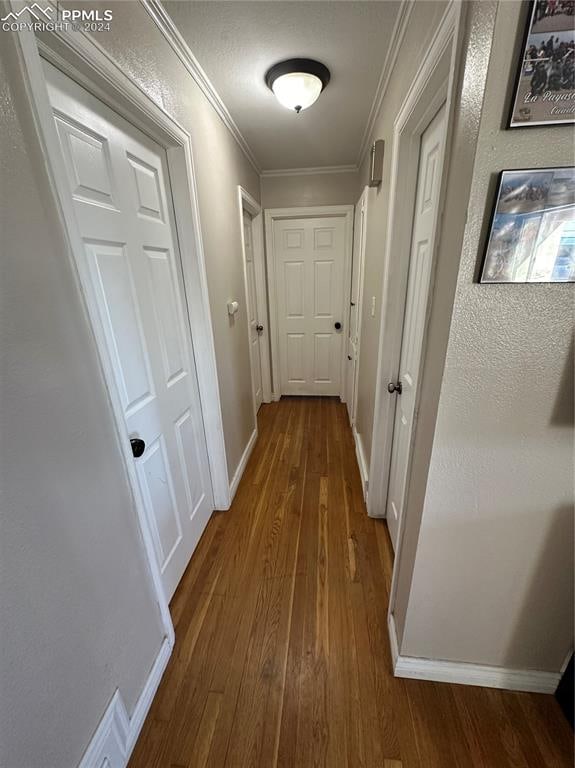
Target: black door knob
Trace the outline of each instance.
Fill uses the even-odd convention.
[[[264,326],[262,325],[257,325],[256,328],[257,332],[262,332],[264,330]]]
[[[387,387],[388,393],[392,394],[397,391],[397,394],[401,395],[402,391],[402,384],[400,380],[396,383],[392,382],[388,383]]]
[[[145,450],[145,441],[139,438],[131,438],[130,442],[134,458],[138,458],[142,456]]]
[[[340,330],[342,326],[340,322],[335,322],[334,326],[336,330]]]

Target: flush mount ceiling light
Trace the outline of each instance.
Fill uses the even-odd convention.
[[[326,66],[317,61],[309,59],[292,59],[280,62],[269,69],[265,77],[266,84],[274,93],[279,102],[287,108],[294,110],[298,113],[312,105],[329,82],[330,78],[330,72]]]

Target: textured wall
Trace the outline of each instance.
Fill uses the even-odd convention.
[[[307,174],[283,176],[262,177],[261,184],[262,207],[269,208],[327,205],[352,205],[356,203],[359,196],[358,191],[358,174],[353,172],[345,173]]]
[[[187,129],[192,137],[202,232],[205,254],[212,319],[214,334],[228,468],[231,479],[236,470],[254,428],[249,354],[237,185],[241,184],[256,199],[260,199],[259,178],[234,139],[139,2],[114,2],[112,31],[98,36],[98,41],[147,94]],[[227,302],[232,299],[239,300],[240,310],[232,322],[227,312]]]
[[[164,633],[151,584],[137,520],[94,343],[72,269],[25,98],[10,36],[3,32],[0,50],[0,228],[1,234],[0,333],[0,768],[71,768],[77,764],[117,686],[131,713],[160,647]]]
[[[447,3],[429,0],[417,4],[412,12],[404,39],[380,110],[369,143],[377,139],[385,139],[383,181],[380,187],[369,189],[364,282],[364,297],[361,322],[361,344],[356,427],[369,468],[371,452],[381,311],[383,268],[383,260],[387,229],[393,124],[420,63],[421,53],[429,46]],[[360,169],[356,200],[368,182],[370,157],[368,152]],[[371,300],[374,295],[376,303],[375,317],[371,317]]]
[[[497,172],[504,169],[573,164],[573,130],[569,126],[508,131],[502,129],[510,99],[503,86],[513,82],[517,56],[511,41],[520,41],[526,4],[502,1],[498,7],[451,328],[424,507],[406,616],[401,652],[407,655],[558,671],[572,643],[573,609],[573,368],[572,343],[575,291],[573,285],[515,285],[483,286],[474,282],[494,195]],[[487,15],[475,35],[489,44],[493,24]]]

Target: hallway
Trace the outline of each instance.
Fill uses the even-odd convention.
[[[450,768],[535,768],[571,765],[571,732],[553,697],[393,678],[386,623],[393,555],[385,523],[366,516],[352,437],[345,406],[336,399],[286,398],[259,409],[259,438],[230,511],[213,514],[170,606],[177,634],[175,648],[129,764],[130,768],[281,767]]]

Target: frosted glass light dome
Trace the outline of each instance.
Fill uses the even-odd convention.
[[[303,72],[294,72],[278,77],[273,84],[272,89],[278,100],[286,108],[293,109],[298,113],[302,110],[307,108],[315,102],[321,93],[323,86],[320,78],[314,75]]]
[[[294,110],[298,113],[312,105],[329,82],[330,78],[330,73],[326,66],[314,60],[308,59],[290,59],[274,65],[266,74],[266,83],[273,92],[280,103],[287,108]]]

